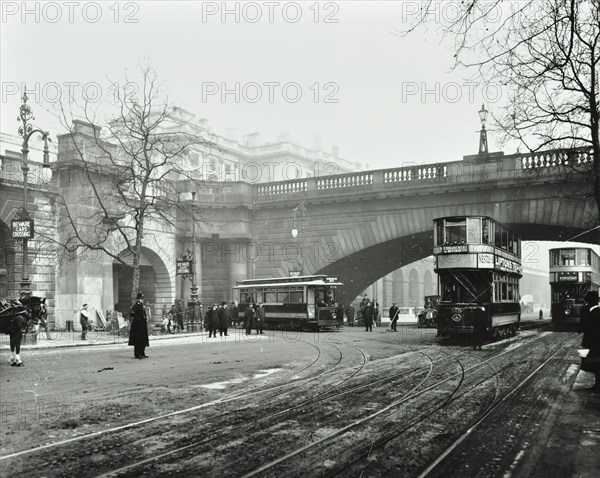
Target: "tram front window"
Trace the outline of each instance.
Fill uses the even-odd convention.
[[[571,266],[575,265],[575,250],[566,250],[561,252],[561,261],[560,265],[567,266]]]
[[[466,226],[466,222],[463,218],[458,220],[446,220],[445,231],[445,243],[465,243],[467,239]]]

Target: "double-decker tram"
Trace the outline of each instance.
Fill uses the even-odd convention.
[[[255,279],[238,281],[233,289],[239,293],[239,312],[242,317],[247,306],[262,303],[265,313],[265,328],[308,329],[315,330],[343,326],[344,308],[336,303],[336,291],[344,285],[335,277],[329,277],[325,275],[303,276],[263,279]]]
[[[586,294],[590,291],[598,291],[600,286],[600,258],[591,248],[581,247],[550,248],[549,255],[549,281],[551,289],[551,315],[552,323],[556,326],[575,326],[579,323],[584,305],[583,301]]]
[[[438,307],[437,320],[438,336],[448,336],[473,333],[474,307],[484,307],[486,320],[485,328],[487,337],[494,340],[514,335],[520,324],[519,281],[521,274],[521,241],[519,237],[504,226],[490,217],[478,216],[455,216],[434,219],[434,247],[435,271],[438,275],[438,287],[441,297]]]

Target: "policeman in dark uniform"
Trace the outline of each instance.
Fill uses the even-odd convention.
[[[145,347],[149,346],[147,320],[146,314],[143,302],[144,298],[143,294],[139,292],[136,297],[136,301],[132,307],[130,313],[130,333],[128,345],[134,346],[134,357],[138,359],[148,358],[145,354]]]

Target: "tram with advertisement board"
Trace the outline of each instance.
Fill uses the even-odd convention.
[[[581,247],[550,248],[549,255],[549,280],[551,291],[551,321],[554,326],[577,326],[580,320],[584,306],[584,297],[590,291],[598,291],[600,287],[600,257],[591,248]]]
[[[483,216],[454,216],[434,219],[434,249],[435,271],[438,276],[438,289],[442,299],[438,302],[437,315],[438,336],[449,336],[473,333],[474,307],[485,307],[485,333],[487,338],[495,340],[514,335],[519,327],[521,313],[519,299],[519,281],[521,277],[521,239],[507,228],[492,218]]]
[[[265,328],[275,329],[314,330],[329,328],[338,328],[343,325],[344,313],[343,307],[337,303],[336,293],[343,285],[337,278],[324,275],[312,275],[265,279],[253,279],[238,281],[233,289],[238,293],[239,315],[243,315],[248,304],[257,304],[262,303],[265,314]]]

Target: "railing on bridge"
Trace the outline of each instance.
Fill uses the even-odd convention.
[[[254,185],[256,195],[261,197],[317,190],[326,190],[343,189],[375,185],[385,185],[397,183],[409,185],[433,182],[437,183],[452,180],[452,182],[469,181],[479,176],[488,178],[491,171],[489,161],[477,162],[467,164],[461,161],[431,164],[415,165],[383,170],[364,171],[312,178],[283,181],[274,183]],[[503,173],[503,177],[509,177],[512,170],[517,178],[526,171],[556,168],[560,166],[568,167],[589,165],[593,161],[591,148],[580,148],[569,150],[555,150],[500,156],[495,162],[498,171]]]
[[[265,196],[308,191],[313,188],[317,190],[339,189],[353,187],[366,186],[374,184],[380,184],[412,182],[434,180],[448,176],[448,167],[444,164],[434,164],[430,165],[418,165],[384,170],[364,171],[312,178],[283,181],[273,183],[256,185],[257,196]]]
[[[571,150],[558,150],[542,151],[538,152],[521,154],[521,160],[522,168],[526,170],[546,168],[552,168],[562,166],[584,166],[592,163],[592,147],[588,148],[582,148]]]

